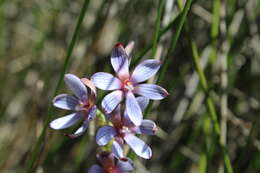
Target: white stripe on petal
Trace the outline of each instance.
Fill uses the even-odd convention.
[[[116,134],[116,131],[114,127],[110,126],[105,126],[101,127],[98,131],[96,135],[96,141],[98,145],[103,146],[107,144]]]
[[[120,79],[121,78],[128,78],[129,76],[129,65],[128,56],[123,47],[120,43],[113,48],[111,58],[111,63],[115,72],[116,72]]]
[[[145,81],[151,77],[156,74],[159,69],[161,65],[161,62],[159,60],[149,59],[151,60],[146,60],[140,63],[134,70],[132,74],[131,79],[134,83],[137,83]]]
[[[87,94],[87,90],[85,86],[78,77],[72,74],[66,74],[64,78],[65,82],[69,88],[70,88],[77,97],[83,101],[87,99],[88,95]]]
[[[61,94],[57,96],[53,99],[53,105],[56,107],[67,110],[75,110],[77,105],[79,104],[79,100],[76,97],[65,94]]]
[[[134,92],[134,93],[138,94],[153,100],[160,100],[166,97],[167,95],[168,97],[168,92],[163,88],[157,85],[153,84],[140,84],[136,86],[135,85]]]
[[[104,90],[111,90],[120,89],[122,85],[120,80],[112,75],[108,73],[103,72],[99,72],[92,75],[91,80],[97,88]]]
[[[62,117],[52,121],[50,124],[50,127],[57,130],[66,128],[71,126],[77,122],[79,119],[80,121],[81,116],[76,113],[71,113],[73,114],[70,114],[66,116]]]
[[[118,104],[122,101],[123,97],[123,92],[119,90],[115,90],[117,91],[114,91],[104,97],[101,104],[103,109],[104,109],[105,112],[109,114],[110,113],[115,109]]]
[[[143,119],[143,117],[141,109],[135,97],[132,92],[128,92],[126,96],[126,111],[129,118],[136,126],[140,125]]]
[[[126,134],[128,135],[125,135],[124,139],[126,142],[137,155],[143,158],[147,159],[151,158],[152,154],[152,152],[151,148],[140,139],[137,137],[131,134]]]

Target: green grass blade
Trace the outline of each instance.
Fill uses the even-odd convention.
[[[165,3],[165,0],[160,0],[159,3],[159,7],[157,12],[156,25],[154,34],[153,39],[152,53],[152,57],[154,57],[156,53],[158,41],[159,41],[159,34],[161,22],[162,13],[163,11],[163,7]]]
[[[191,6],[192,0],[187,0],[187,2],[185,4],[183,11],[181,13],[180,21],[177,26],[176,28],[176,32],[175,32],[170,44],[169,48],[165,57],[165,59],[163,63],[163,66],[158,78],[158,83],[161,83],[162,79],[163,79],[169,64],[169,58],[168,58],[172,52],[175,48],[181,32],[185,21],[187,17],[187,15],[189,11]]]
[[[199,63],[199,57],[196,45],[194,41],[192,39],[191,41],[191,45],[194,63],[195,63],[195,67],[199,75],[200,81],[203,89],[207,96],[206,100],[207,108],[209,112],[211,120],[212,121],[215,134],[219,137],[220,135],[220,129],[214,104],[212,99],[209,94],[209,90],[205,75]],[[220,144],[220,145],[222,149],[222,153],[224,158],[224,162],[228,173],[233,173],[233,169],[227,152],[225,146],[224,146]]]
[[[192,2],[192,0],[188,0],[185,4],[183,10],[180,15],[180,20],[176,28],[176,32],[172,38],[166,56],[165,56],[161,72],[160,73],[158,78],[157,83],[161,83],[165,75],[167,69],[169,65],[169,58],[168,58],[175,48],[181,32],[185,21],[188,13],[190,9]],[[146,118],[148,113],[149,113],[152,107],[153,103],[152,101],[151,101],[148,106],[145,112],[144,117]]]
[[[200,156],[199,165],[199,173],[206,173],[207,163],[207,157],[205,152],[202,152]]]

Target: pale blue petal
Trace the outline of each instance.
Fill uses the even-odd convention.
[[[101,103],[102,107],[107,114],[111,113],[122,100],[123,98],[123,92],[119,90],[116,90],[105,96]]]
[[[159,60],[149,59],[150,60],[146,60],[139,64],[134,70],[131,76],[131,80],[135,83],[137,83],[145,81],[151,77],[156,74],[159,69],[161,65],[161,62]]]
[[[128,159],[127,161],[118,160],[116,167],[119,172],[122,173],[126,173],[134,170],[134,165],[132,160]]]
[[[149,99],[146,97],[138,96],[140,97],[136,97],[136,99],[142,111],[143,112],[148,105],[149,103]]]
[[[138,134],[155,135],[156,130],[157,132],[157,127],[155,123],[153,121],[149,120],[145,119],[147,120],[143,120],[140,126],[135,129],[135,132]]]
[[[124,119],[123,117],[124,125],[128,127],[129,127],[133,126],[133,124],[128,115],[126,109],[124,111]]]
[[[76,97],[65,94],[61,94],[57,96],[53,99],[53,105],[56,107],[67,110],[76,110],[77,105],[79,104],[79,100]]]
[[[118,44],[113,48],[111,58],[111,63],[113,67],[113,68],[119,77],[120,78],[128,78],[129,76],[129,65],[128,56],[125,51],[125,50],[121,44]]]
[[[134,93],[138,94],[153,100],[160,100],[166,97],[167,95],[168,97],[168,92],[163,88],[157,85],[153,84],[140,84],[136,86],[134,90]]]
[[[126,96],[126,111],[129,118],[133,123],[134,124],[138,126],[139,125],[140,125],[143,119],[143,117],[141,109],[135,97],[132,92],[128,92]]]
[[[88,173],[105,173],[104,169],[102,168],[98,165],[95,165],[91,166],[91,167],[88,171]]]
[[[120,89],[122,86],[121,81],[119,79],[108,73],[102,72],[97,72],[99,73],[95,73],[91,78],[91,80],[97,88],[104,90],[111,90]]]
[[[78,77],[72,74],[66,74],[64,78],[65,82],[69,88],[70,88],[77,97],[83,101],[87,99],[88,95],[87,94],[87,90],[85,86]]]
[[[117,133],[114,127],[108,126],[104,126],[102,127],[98,130],[98,131],[96,135],[96,141],[98,145],[103,146],[107,144],[113,137],[114,139],[114,135],[115,137]]]
[[[87,129],[90,121],[88,120],[84,120],[83,125],[79,127],[75,133],[73,134],[69,134],[66,136],[72,137],[70,138],[75,138],[83,134]]]
[[[126,134],[128,135],[125,135],[124,139],[126,142],[135,153],[139,156],[145,159],[150,159],[152,155],[152,151],[151,148],[140,139],[137,137],[131,134]]]
[[[112,152],[116,158],[117,157],[119,159],[124,158],[123,150],[122,146],[118,143],[119,142],[113,141],[112,148]]]
[[[50,127],[57,130],[64,129],[71,126],[77,122],[77,121],[81,119],[81,116],[80,115],[76,113],[73,113],[66,116],[62,117],[61,117],[55,120],[54,120],[50,123]]]

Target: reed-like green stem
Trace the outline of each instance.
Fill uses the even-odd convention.
[[[207,156],[205,152],[203,152],[200,154],[199,167],[199,173],[206,173],[207,167]]]
[[[161,83],[165,75],[167,69],[169,65],[170,59],[169,57],[173,51],[176,47],[176,45],[180,35],[182,29],[188,13],[191,6],[192,0],[187,0],[183,9],[183,10],[180,15],[180,20],[176,28],[176,31],[173,36],[171,40],[170,45],[168,49],[167,53],[164,59],[162,69],[157,80],[157,83]],[[147,117],[147,115],[150,111],[152,107],[153,103],[152,101],[151,101],[148,106],[145,112],[144,117]]]
[[[190,9],[192,1],[193,0],[187,0],[184,7],[182,12],[181,13],[180,21],[177,26],[176,28],[176,32],[173,35],[173,37],[170,43],[170,45],[166,55],[164,59],[163,66],[158,78],[158,83],[162,83],[161,82],[163,79],[167,69],[169,65],[170,59],[169,57],[173,51],[176,47],[177,43],[178,40],[183,27],[185,21],[188,13]]]
[[[168,25],[159,32],[159,34],[157,42],[158,42],[161,37],[174,26],[178,24],[179,23],[181,18],[181,14],[179,14],[176,18],[171,21]],[[133,62],[132,65],[135,66],[146,53],[153,47],[153,43],[148,44],[140,53],[139,52],[135,58],[133,58]]]
[[[161,19],[163,11],[163,7],[165,3],[165,0],[160,0],[159,3],[159,7],[157,13],[156,23],[153,39],[152,53],[152,57],[154,57],[156,53],[158,41],[160,40],[158,39],[159,35],[160,27],[161,23]]]
[[[36,166],[35,164],[36,162],[40,157],[40,153],[43,148],[46,133],[49,123],[52,118],[53,108],[52,104],[50,103],[48,110],[46,120],[45,118],[43,129],[30,155],[28,156],[30,156],[25,165],[25,169],[24,170],[26,173],[35,172],[34,170]],[[76,42],[78,34],[79,34],[80,27],[85,16],[86,11],[89,3],[89,0],[85,0],[81,10],[80,15],[78,19],[76,27],[74,31],[72,39],[69,45],[65,59],[60,75],[59,80],[54,93],[54,96],[58,94],[57,93],[61,86],[63,79],[65,73],[68,68],[70,59],[71,59],[72,52]]]
[[[187,0],[187,1],[183,10],[179,16],[180,16],[180,20],[176,28],[176,33],[172,38],[170,45],[168,49],[168,51],[165,57],[165,61],[167,62],[164,62],[163,69],[160,74],[158,79],[158,81],[164,77],[164,73],[165,73],[168,66],[167,64],[169,63],[169,58],[168,58],[170,54],[175,49],[177,41],[178,41],[180,34],[181,31],[185,20],[191,5],[192,1],[193,0]],[[144,117],[148,117],[147,116],[151,109],[153,102],[151,101],[148,106],[144,114]],[[167,31],[167,29],[171,27],[175,20],[174,21],[170,23],[167,27],[160,32],[159,37],[160,39],[160,35],[161,35]],[[135,155],[131,152],[127,155],[132,159],[136,158],[135,157]],[[153,45],[149,45],[146,49],[143,49],[148,51],[152,46]],[[145,54],[144,52],[142,56]],[[162,72],[163,74],[162,76],[161,74]]]
[[[209,95],[209,90],[208,83],[207,83],[205,75],[200,65],[199,61],[199,57],[197,48],[195,43],[192,39],[191,43],[191,47],[193,56],[193,60],[195,64],[196,71],[197,71],[199,76],[201,85],[203,89],[207,96],[206,101],[208,110],[212,120],[215,133],[218,135],[220,134],[220,129],[219,124],[217,118],[216,111],[214,106],[213,101],[208,95]]]
[[[220,15],[220,0],[214,0],[213,3],[213,10],[211,30],[211,37],[214,39],[218,36],[219,32]]]
[[[199,60],[199,56],[197,48],[195,43],[192,39],[191,42],[191,47],[193,56],[193,60],[195,64],[195,67],[198,73],[200,79],[201,85],[203,89],[207,96],[206,101],[206,105],[209,112],[210,117],[213,124],[213,128],[215,133],[219,138],[220,134],[220,129],[214,104],[212,99],[210,96],[210,94],[208,84],[204,73],[200,65]],[[233,173],[232,165],[227,152],[224,146],[220,144],[227,172],[229,173]]]

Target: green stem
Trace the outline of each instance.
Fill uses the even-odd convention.
[[[159,32],[159,35],[157,39],[158,39],[157,42],[158,42],[161,37],[174,26],[178,24],[180,20],[181,15],[179,14],[176,18],[171,21],[168,25]],[[133,61],[132,65],[135,66],[140,60],[153,46],[153,44],[151,43],[146,47],[139,53],[138,54],[134,59],[133,57]]]
[[[170,60],[169,57],[172,52],[175,48],[181,32],[185,21],[189,10],[191,6],[192,0],[187,0],[187,2],[185,4],[183,11],[181,13],[180,21],[177,26],[176,30],[176,34],[175,32],[171,41],[170,45],[164,60],[162,69],[160,74],[159,75],[158,79],[158,83],[160,83],[164,77],[164,76],[169,65]]]
[[[162,13],[163,11],[163,7],[165,3],[165,0],[160,0],[159,3],[159,7],[157,13],[156,24],[153,42],[152,51],[152,57],[154,57],[156,53],[158,41],[159,41],[159,34],[161,22]]]
[[[219,31],[220,15],[220,0],[214,0],[213,3],[213,9],[212,22],[211,33],[211,37],[214,39],[216,39],[217,35],[218,37]]]
[[[195,64],[195,67],[198,73],[200,80],[201,85],[203,89],[207,96],[209,93],[209,90],[208,83],[207,83],[205,75],[200,65],[198,52],[197,49],[195,42],[192,39],[191,44],[192,52],[193,56],[193,60]],[[208,95],[206,100],[208,110],[212,120],[215,133],[219,136],[220,132],[220,129],[219,124],[217,118],[216,112],[213,102],[213,100]]]
[[[187,2],[185,4],[183,11],[181,13],[180,17],[180,21],[177,26],[176,31],[176,32],[172,38],[166,56],[165,56],[162,69],[157,80],[157,83],[161,83],[165,75],[167,69],[169,65],[170,59],[169,57],[175,48],[180,35],[182,29],[187,16],[189,10],[191,6],[192,0],[187,0]],[[144,115],[144,117],[147,117],[147,115],[150,111],[152,107],[153,103],[152,101],[151,101],[148,106]]]
[[[212,99],[209,94],[209,90],[205,75],[200,65],[199,61],[199,57],[196,45],[194,41],[192,39],[191,41],[191,45],[194,63],[195,63],[195,67],[198,73],[200,79],[201,85],[203,89],[207,96],[206,101],[207,106],[210,116],[212,123],[213,121],[213,126],[215,134],[219,137],[220,135],[220,129],[219,124],[217,118],[215,107]],[[225,146],[224,146],[220,144],[221,149],[224,159],[225,166],[228,173],[233,173],[232,165],[227,152]]]
[[[51,103],[48,108],[47,118],[45,120],[42,132],[41,133],[39,138],[38,138],[36,143],[30,155],[30,157],[27,161],[25,165],[25,170],[23,171],[27,173],[34,172],[35,166],[35,162],[40,158],[39,155],[41,151],[43,148],[46,132],[49,123],[52,118],[53,108]],[[63,67],[60,75],[59,80],[54,93],[54,97],[56,95],[58,91],[61,86],[63,79],[65,73],[69,65],[69,61],[71,57],[72,52],[76,42],[78,34],[79,34],[80,27],[84,18],[89,2],[89,0],[85,0],[79,16],[75,30],[73,34],[73,36],[68,48]]]

